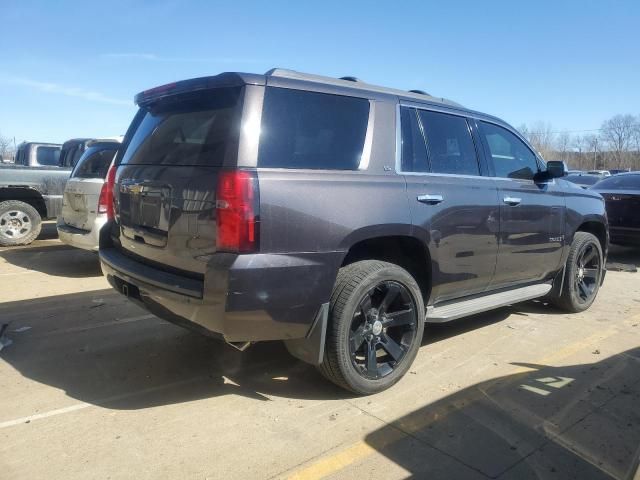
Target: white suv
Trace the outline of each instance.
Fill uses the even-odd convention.
[[[104,187],[106,174],[122,139],[100,139],[91,141],[76,165],[65,187],[62,212],[57,221],[57,231],[61,241],[78,248],[97,251],[100,230],[107,219],[106,191]]]

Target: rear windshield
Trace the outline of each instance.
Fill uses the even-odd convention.
[[[258,159],[258,167],[267,167],[303,169],[329,169],[354,170],[358,168],[362,156],[369,114],[369,103],[368,99],[270,87],[265,94],[262,118]]]
[[[64,147],[61,152],[59,161],[61,166],[66,167],[74,167],[84,152],[84,143],[78,144],[73,144],[65,149]]]
[[[116,148],[94,147],[90,147],[83,154],[72,173],[71,177],[78,178],[99,178],[104,179],[116,152]]]
[[[619,175],[608,177],[595,184],[593,188],[599,190],[640,190],[640,174],[635,174],[631,175]]]
[[[144,107],[133,122],[139,122],[127,145],[120,164],[202,165],[213,166],[222,166],[228,152],[237,151],[237,142],[239,131],[237,113],[242,88],[221,88],[218,89],[171,97],[149,107]]]
[[[58,163],[60,152],[60,147],[38,146],[36,150],[36,160],[39,165],[56,166],[58,165]]]

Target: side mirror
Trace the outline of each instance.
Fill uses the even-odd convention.
[[[568,168],[564,161],[547,161],[547,169],[546,171],[549,178],[560,178],[566,176],[568,173]]]

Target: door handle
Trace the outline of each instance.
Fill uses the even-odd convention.
[[[522,199],[517,197],[515,197],[505,196],[503,200],[505,204],[512,206],[516,206],[519,205],[522,201]]]
[[[440,203],[444,200],[443,196],[439,194],[423,194],[417,196],[417,201],[418,201],[422,203],[434,205]]]

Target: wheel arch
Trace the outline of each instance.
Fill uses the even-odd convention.
[[[47,207],[43,196],[38,190],[32,187],[10,186],[0,188],[0,202],[11,200],[21,201],[30,205],[35,208],[43,219],[47,218]]]
[[[407,270],[414,278],[420,288],[425,306],[431,293],[432,276],[431,257],[427,245],[421,240],[411,235],[385,235],[364,238],[354,243],[346,252],[340,267],[362,260],[380,260],[395,264]]]

